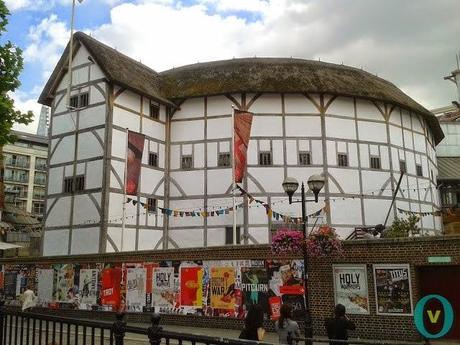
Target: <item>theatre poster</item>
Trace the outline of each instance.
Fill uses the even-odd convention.
[[[335,304],[341,304],[345,306],[347,314],[369,314],[369,303],[368,290],[366,265],[333,265],[334,288]]]

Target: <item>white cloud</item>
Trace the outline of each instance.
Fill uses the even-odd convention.
[[[29,111],[32,111],[34,115],[34,121],[28,125],[19,124],[15,124],[13,128],[16,130],[32,133],[36,133],[40,113],[41,109],[41,105],[37,103],[37,98],[35,94],[37,90],[36,88],[32,93],[33,95],[20,92],[19,91],[12,94],[11,96],[14,100],[14,105],[16,110],[20,110],[21,112],[25,113]]]

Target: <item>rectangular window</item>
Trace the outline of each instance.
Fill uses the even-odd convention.
[[[381,164],[380,157],[378,157],[372,156],[374,157],[370,157],[370,165],[371,169],[381,169]]]
[[[76,109],[87,107],[89,103],[89,94],[88,92],[73,96],[70,99],[70,104],[69,104],[71,108]]]
[[[75,109],[78,108],[78,101],[79,97],[77,94],[76,96],[72,96],[70,99],[70,107]]]
[[[228,245],[232,245],[233,243],[233,227],[226,227],[225,230],[225,244]],[[237,238],[236,239],[236,243],[239,244],[241,243],[241,240],[240,227],[236,227],[236,234]]]
[[[42,215],[44,212],[44,203],[42,202],[34,202],[33,205],[33,213],[36,214]]]
[[[38,170],[46,170],[46,166],[47,160],[43,158],[36,158],[35,165],[35,169]]]
[[[151,118],[158,119],[159,117],[160,107],[158,105],[152,103],[151,102],[149,111],[149,115]]]
[[[218,158],[218,166],[221,167],[229,167],[230,165],[230,153],[219,153]]]
[[[181,168],[184,169],[192,169],[193,165],[193,160],[191,155],[185,155],[187,156],[182,156],[181,161]]]
[[[311,156],[310,152],[300,152],[299,155],[299,165],[305,166],[310,165],[311,165]]]
[[[407,172],[406,163],[405,161],[401,160],[400,160],[399,164],[400,172],[406,173]]]
[[[82,175],[75,177],[75,191],[83,191],[85,188],[85,177]]]
[[[268,166],[272,165],[272,159],[271,152],[260,152],[259,155],[259,165],[264,166]]]
[[[348,167],[348,156],[347,154],[339,153],[337,157],[338,161],[338,166],[343,167]]]
[[[71,193],[73,190],[73,178],[71,177],[69,177],[64,179],[64,192],[67,193]]]
[[[423,176],[423,171],[422,166],[417,164],[416,167],[416,172],[417,176]]]
[[[46,174],[41,172],[35,172],[34,181],[35,184],[41,185],[45,185],[46,183]]]
[[[158,167],[158,157],[157,153],[149,153],[149,166]]]
[[[156,212],[157,210],[157,199],[153,198],[148,198],[147,201],[147,211],[150,212]]]

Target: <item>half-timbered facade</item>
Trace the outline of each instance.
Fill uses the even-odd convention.
[[[68,111],[66,98],[68,49],[63,55],[40,97],[40,102],[51,106],[49,161],[49,177],[47,189],[46,224],[43,240],[43,254],[48,255],[76,254],[161,248],[214,246],[231,243],[232,213],[228,212],[210,217],[211,212],[232,206],[231,187],[231,122],[232,106],[252,112],[254,116],[248,155],[248,167],[241,187],[258,200],[265,202],[277,213],[293,217],[301,215],[299,205],[289,205],[281,185],[287,175],[305,182],[311,174],[325,173],[326,181],[318,204],[308,203],[307,214],[325,208],[318,218],[312,218],[309,223],[326,222],[338,229],[339,234],[345,236],[358,226],[370,226],[383,223],[401,170],[405,171],[389,221],[399,214],[397,209],[431,214],[422,217],[420,223],[423,232],[433,232],[441,229],[440,218],[434,215],[440,204],[436,186],[437,168],[434,146],[444,137],[435,117],[391,83],[356,68],[300,59],[237,59],[186,66],[158,73],[84,34],[76,32],[71,98],[76,110]],[[267,243],[273,230],[283,222],[274,218],[258,203],[248,203],[236,210],[240,243]],[[127,202],[123,194],[127,129],[146,135],[138,193]],[[159,207],[177,211],[169,215],[158,211]],[[200,212],[200,216],[188,216],[190,211]],[[123,214],[126,228],[122,233]],[[248,201],[240,196],[238,202]]]

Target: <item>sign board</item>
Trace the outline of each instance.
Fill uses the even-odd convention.
[[[449,256],[431,256],[429,257],[428,258],[428,263],[450,263],[452,262],[452,258]]]

